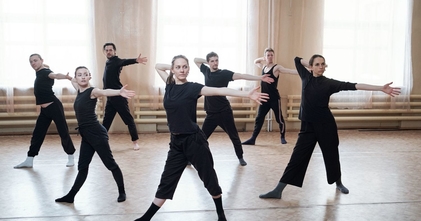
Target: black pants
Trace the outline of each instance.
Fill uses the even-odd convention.
[[[108,136],[106,129],[98,123],[98,124],[90,126],[84,127],[79,127],[79,131],[82,138],[79,157],[78,166],[78,174],[72,189],[77,192],[81,188],[87,177],[88,173],[89,166],[96,151],[101,160],[108,170],[112,172],[117,185],[120,189],[124,190],[124,185],[123,176],[121,170],[113,157],[111,149],[109,145]]]
[[[41,108],[41,110],[36,122],[36,124],[32,134],[31,142],[27,156],[32,157],[38,155],[39,151],[47,133],[49,127],[52,121],[54,121],[58,132],[61,139],[61,143],[65,152],[70,155],[75,152],[75,148],[71,139],[68,128],[64,113],[63,105],[62,105],[61,101],[56,98],[50,105],[45,108]]]
[[[218,181],[217,175],[213,167],[214,165],[213,158],[209,148],[208,143],[204,134],[200,129],[197,133],[191,134],[171,135],[170,149],[168,153],[166,162],[156,194],[156,198],[165,199],[172,199],[178,183],[187,164],[190,161],[197,171],[200,178],[203,182],[205,187],[212,196],[216,196],[221,195],[222,191]]]
[[[286,128],[284,119],[282,115],[281,108],[281,104],[280,100],[276,100],[270,99],[270,100],[266,102],[262,102],[262,106],[261,104],[258,109],[258,113],[255,120],[255,125],[252,137],[256,138],[260,132],[262,127],[264,123],[265,117],[271,108],[272,109],[275,116],[276,121],[279,125],[280,133],[281,133],[281,137],[285,137],[285,128]]]
[[[336,123],[333,120],[326,123],[319,123],[301,122],[301,127],[298,138],[289,162],[280,181],[284,183],[302,187],[305,174],[316,143],[319,143],[324,160],[328,183],[331,184],[337,181],[341,177],[341,173],[338,148],[339,142]]]
[[[115,96],[113,97],[107,97],[107,101],[104,114],[103,125],[106,129],[108,131],[117,112],[120,116],[123,121],[128,127],[129,132],[131,136],[131,141],[135,141],[139,139],[137,130],[136,125],[134,121],[134,119],[130,112],[127,99],[121,96]]]
[[[202,130],[204,133],[207,139],[209,138],[216,128],[218,126],[219,126],[227,133],[233,144],[235,151],[236,154],[238,158],[239,159],[243,158],[243,151],[241,142],[237,129],[235,125],[233,113],[231,109],[226,111],[217,113],[207,113],[206,117],[202,126]]]

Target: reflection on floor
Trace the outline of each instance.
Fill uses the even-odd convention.
[[[231,221],[266,221],[289,220],[305,221],[342,220],[367,220],[374,221],[421,220],[421,130],[395,131],[374,131],[340,130],[340,148],[343,182],[350,190],[348,196],[337,192],[334,185],[327,184],[323,160],[320,149],[316,147],[309,166],[303,188],[287,186],[284,191],[282,199],[262,200],[258,195],[272,189],[278,182],[288,161],[297,137],[297,132],[287,132],[287,144],[281,145],[278,132],[262,132],[254,146],[243,146],[247,166],[240,166],[228,136],[222,132],[215,132],[209,140],[221,186],[223,190],[223,202],[227,219]],[[142,215],[150,205],[157,187],[166,157],[169,140],[169,133],[140,134],[140,151],[133,151],[129,134],[110,134],[110,142],[114,155],[124,174],[127,196],[127,202],[117,203],[117,188],[111,173],[103,165],[96,155],[92,162],[87,180],[72,205],[56,203],[54,199],[62,196],[69,191],[77,173],[77,167],[66,167],[67,157],[62,149],[57,135],[48,135],[39,154],[35,159],[33,169],[12,169],[25,158],[31,136],[0,136],[0,162],[1,184],[0,220],[57,221],[67,221],[80,220],[90,221],[109,220],[113,221],[132,220]],[[192,166],[187,166],[181,179],[173,200],[167,201],[152,220],[161,221],[209,221],[217,220],[214,204]],[[77,148],[80,142],[80,136],[71,135]],[[244,141],[252,133],[244,132],[239,135]]]

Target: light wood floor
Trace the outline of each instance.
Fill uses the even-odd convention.
[[[287,132],[287,145],[280,145],[278,132],[262,132],[255,146],[244,146],[244,157],[248,164],[245,168],[239,165],[230,141],[225,133],[219,132],[214,133],[209,141],[223,193],[223,202],[228,221],[275,221],[279,220],[316,221],[322,220],[357,221],[361,220],[382,221],[421,220],[421,130],[403,131],[374,131],[340,130],[340,147],[343,181],[350,191],[347,196],[336,191],[335,186],[327,184],[323,160],[317,146],[309,166],[303,188],[288,186],[284,190],[282,199],[263,200],[257,196],[272,189],[278,182],[288,161],[297,137],[297,132]],[[111,174],[103,165],[97,156],[93,159],[87,180],[72,204],[61,204],[54,201],[68,192],[74,181],[78,167],[65,168],[67,157],[62,149],[57,135],[48,135],[32,169],[12,169],[26,158],[30,136],[0,136],[0,187],[0,220],[56,221],[67,221],[80,220],[90,221],[109,220],[113,221],[132,220],[142,215],[150,205],[157,187],[166,157],[169,139],[169,133],[140,134],[141,151],[133,151],[128,134],[110,134],[110,141],[114,155],[123,172],[126,186],[127,200],[122,203],[117,203],[117,188]],[[193,168],[188,166],[181,179],[173,200],[167,201],[152,220],[161,221],[209,221],[217,220],[213,202]],[[71,135],[77,148],[80,142],[80,136]],[[251,132],[245,132],[239,134],[244,141],[250,136]]]

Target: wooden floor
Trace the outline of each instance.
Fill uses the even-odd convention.
[[[297,137],[297,132],[287,132],[287,145],[280,145],[278,132],[262,132],[255,146],[244,146],[244,157],[249,165],[243,167],[239,165],[231,143],[226,134],[221,132],[214,133],[209,141],[223,194],[223,202],[227,219],[231,221],[275,221],[279,220],[316,221],[328,220],[349,221],[369,220],[374,221],[421,220],[421,130],[393,131],[373,131],[341,130],[339,133],[341,142],[340,147],[343,181],[351,192],[347,195],[336,192],[335,185],[327,185],[323,159],[317,146],[309,166],[303,188],[288,186],[284,190],[282,199],[263,200],[258,197],[259,194],[269,191],[277,184],[289,159]],[[57,135],[48,135],[32,169],[13,169],[26,158],[30,136],[0,136],[0,187],[0,220],[27,221],[69,221],[78,220],[91,221],[108,220],[112,221],[133,220],[144,213],[153,199],[163,167],[169,142],[169,133],[140,134],[141,151],[133,151],[128,134],[110,134],[110,140],[114,156],[123,171],[127,195],[127,201],[117,204],[117,188],[111,174],[103,165],[97,156],[93,159],[87,180],[72,204],[61,204],[54,201],[68,192],[74,181],[78,167],[65,168],[67,157],[62,149]],[[195,169],[188,165],[181,179],[173,200],[167,201],[152,220],[161,221],[217,221],[214,204],[196,173]],[[245,132],[239,134],[243,141],[250,136],[251,132]],[[75,145],[79,146],[80,136],[72,135]]]

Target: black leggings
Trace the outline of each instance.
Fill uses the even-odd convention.
[[[72,189],[77,192],[82,186],[87,178],[89,166],[92,160],[94,153],[96,152],[106,167],[107,169],[111,171],[119,189],[124,190],[124,186],[123,175],[118,165],[114,159],[109,144],[108,139],[108,135],[106,129],[102,125],[98,124],[86,127],[79,127],[79,131],[82,138],[79,158],[78,165],[78,174]]]
[[[103,123],[103,125],[106,129],[108,131],[110,127],[117,112],[120,116],[123,121],[128,127],[129,132],[131,136],[131,141],[135,141],[139,139],[137,130],[136,125],[134,121],[134,119],[130,112],[127,99],[121,96],[116,96],[114,97],[107,97],[107,99],[104,116]]]
[[[39,151],[47,133],[49,127],[52,121],[54,121],[58,132],[61,139],[61,143],[63,148],[66,153],[71,155],[75,152],[75,148],[71,139],[65,117],[62,103],[56,98],[53,102],[45,108],[41,108],[41,110],[36,122],[36,124],[32,134],[31,142],[27,156],[32,157],[38,155]]]
[[[202,126],[202,129],[206,136],[206,138],[209,138],[214,131],[217,126],[219,126],[227,133],[233,144],[235,151],[236,155],[239,159],[243,158],[243,151],[241,142],[237,129],[235,125],[233,113],[231,109],[229,110],[217,113],[207,113],[206,117]]]
[[[269,100],[266,102],[262,102],[262,106],[261,104],[258,109],[258,113],[255,120],[255,125],[252,137],[256,138],[260,132],[262,127],[264,123],[265,117],[271,108],[272,109],[274,113],[275,117],[276,120],[279,125],[280,133],[281,133],[281,137],[285,137],[285,130],[286,126],[285,121],[282,115],[281,108],[281,104],[280,100]]]

